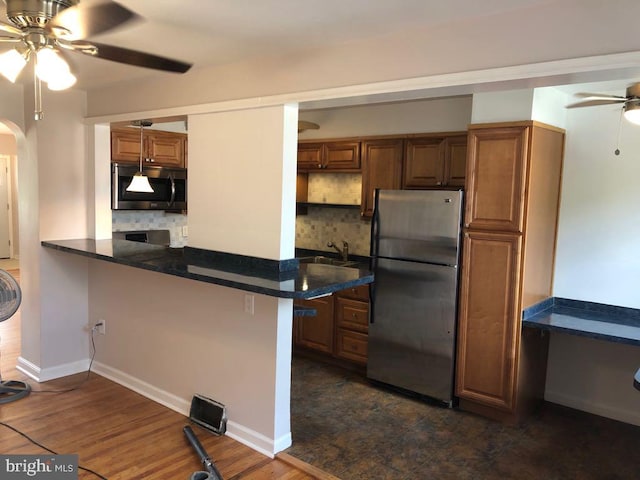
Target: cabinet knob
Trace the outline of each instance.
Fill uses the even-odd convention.
[[[352,316],[355,320],[357,318],[357,314],[356,313],[352,313]]]
[[[442,184],[442,182],[438,181],[436,183],[437,186],[441,186]]]
[[[320,163],[316,166],[321,169],[322,167],[322,163],[321,165]]]

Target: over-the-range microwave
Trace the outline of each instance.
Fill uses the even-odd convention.
[[[152,193],[138,192],[131,192],[126,190],[134,176],[139,170],[137,165],[112,163],[111,170],[112,175],[111,186],[111,192],[112,210],[151,210],[182,211],[187,209],[187,170],[183,168],[152,166],[144,166],[143,172],[148,178],[153,189]]]

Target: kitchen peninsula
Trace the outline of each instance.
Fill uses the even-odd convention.
[[[345,289],[367,284],[373,282],[373,274],[366,269],[317,264],[298,263],[296,259],[277,261],[186,247],[179,249],[145,243],[115,239],[96,240],[92,239],[74,239],[70,240],[43,241],[41,246],[61,251],[118,264],[167,274],[279,298],[308,299],[330,294]]]

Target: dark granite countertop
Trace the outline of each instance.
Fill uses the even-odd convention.
[[[333,266],[320,264],[299,264],[294,260],[286,260],[280,263],[286,265],[285,271],[274,271],[270,264],[268,269],[262,268],[260,262],[264,260],[255,258],[188,248],[180,249],[118,239],[99,240],[88,239],[42,241],[44,247],[127,266],[149,270],[280,298],[305,299],[327,295],[337,291],[373,282],[373,275],[364,264],[359,264],[358,268]],[[233,262],[225,261],[225,255],[234,257]],[[278,261],[265,261],[273,263]]]
[[[640,346],[640,310],[636,309],[582,301],[552,297],[523,311],[523,326],[542,329],[627,344]]]

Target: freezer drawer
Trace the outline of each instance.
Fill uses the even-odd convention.
[[[453,386],[457,285],[458,270],[454,267],[385,259],[377,259],[375,270],[375,283],[372,293],[372,314],[369,333],[367,376],[372,379],[448,402],[452,400]]]

